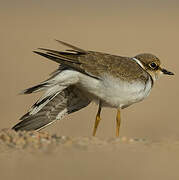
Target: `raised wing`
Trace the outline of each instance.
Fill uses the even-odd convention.
[[[35,114],[31,115],[30,113],[25,114],[21,119],[23,121],[21,121],[12,128],[17,131],[20,130],[24,130],[28,131],[33,130],[39,130],[55,122],[56,121],[61,119],[66,115],[79,110],[87,106],[90,102],[90,100],[83,94],[84,93],[74,86],[70,86],[57,95],[52,99]],[[32,108],[36,108],[36,104],[35,106]],[[42,102],[45,103],[45,102],[46,101]]]

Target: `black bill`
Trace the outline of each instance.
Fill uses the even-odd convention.
[[[165,69],[161,69],[161,72],[162,70],[163,74],[169,75],[173,75],[175,74]]]

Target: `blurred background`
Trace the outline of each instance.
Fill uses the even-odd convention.
[[[134,56],[139,53],[148,52],[157,55],[161,60],[164,67],[175,73],[175,76],[167,76],[163,77],[156,83],[150,96],[145,100],[122,111],[122,115],[121,136],[145,138],[153,140],[160,140],[164,138],[179,138],[179,123],[178,119],[179,95],[178,73],[179,59],[178,55],[179,37],[179,1],[175,0],[149,0],[118,1],[112,0],[108,1],[56,0],[53,1],[41,0],[22,1],[18,0],[8,1],[1,1],[0,12],[0,21],[1,25],[0,32],[0,80],[1,84],[0,103],[0,113],[1,115],[0,128],[9,128],[19,121],[18,119],[25,113],[41,94],[36,94],[24,96],[17,94],[22,90],[38,83],[48,78],[48,75],[58,67],[58,64],[36,55],[31,52],[39,47],[61,50],[63,47],[56,43],[54,39],[62,40],[88,50],[100,51],[123,56]],[[91,136],[97,108],[96,104],[91,104],[90,106],[65,118],[59,122],[45,129],[51,133],[56,133],[60,135],[77,136]],[[96,136],[103,137],[115,137],[115,120],[116,110],[112,109],[102,109],[102,119]]]
[[[22,90],[38,83],[46,79],[51,72],[58,68],[58,64],[36,55],[31,52],[39,47],[61,50],[63,47],[56,43],[54,39],[62,40],[88,50],[100,51],[123,56],[134,56],[139,53],[148,52],[157,55],[161,60],[164,67],[175,73],[175,76],[168,76],[162,77],[155,85],[149,97],[143,101],[132,106],[122,111],[122,122],[120,136],[126,136],[130,138],[145,138],[149,141],[164,141],[166,144],[157,149],[152,146],[143,146],[140,144],[121,144],[121,149],[107,152],[100,148],[93,153],[86,151],[74,150],[70,148],[67,151],[60,146],[55,154],[46,153],[42,154],[38,153],[29,153],[25,151],[9,152],[1,153],[0,159],[1,179],[44,179],[90,179],[111,179],[164,180],[178,180],[178,169],[179,163],[177,142],[170,147],[165,140],[174,141],[178,142],[179,136],[179,120],[178,116],[179,98],[179,80],[178,76],[179,70],[179,59],[178,55],[179,39],[179,0],[135,0],[131,1],[127,0],[89,0],[55,0],[51,1],[45,0],[36,0],[24,1],[20,0],[6,1],[0,0],[0,80],[1,84],[0,101],[0,128],[11,128],[39,97],[42,94],[36,94],[24,96],[17,94]],[[65,118],[59,122],[50,126],[43,130],[60,135],[73,136],[91,136],[97,110],[96,104],[91,104],[90,106]],[[102,120],[96,135],[101,138],[115,137],[115,123],[116,109],[102,109]]]

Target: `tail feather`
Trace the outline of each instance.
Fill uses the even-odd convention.
[[[53,86],[53,85],[55,81],[55,79],[62,71],[67,69],[68,68],[62,65],[60,65],[58,69],[51,73],[49,78],[46,80],[37,85],[34,86],[26,89],[20,92],[20,94],[29,94],[39,92],[45,90],[46,90],[52,86]]]
[[[58,94],[54,97],[48,102],[37,112],[33,114],[32,113],[28,113],[21,118],[22,121],[21,121],[12,128],[16,131],[23,130],[29,131],[32,130],[39,130],[49,125],[57,120],[61,119],[66,115],[79,110],[87,106],[90,102],[90,100],[85,96],[83,92],[74,86],[69,86],[69,87],[65,89]],[[35,104],[34,107],[35,109]]]
[[[38,92],[44,90],[48,87],[48,83],[41,83],[43,84],[39,84],[24,90],[19,93],[22,94],[30,94],[36,92]]]

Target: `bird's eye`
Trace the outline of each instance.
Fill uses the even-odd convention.
[[[158,67],[156,63],[153,62],[148,65],[153,69],[156,69]]]

